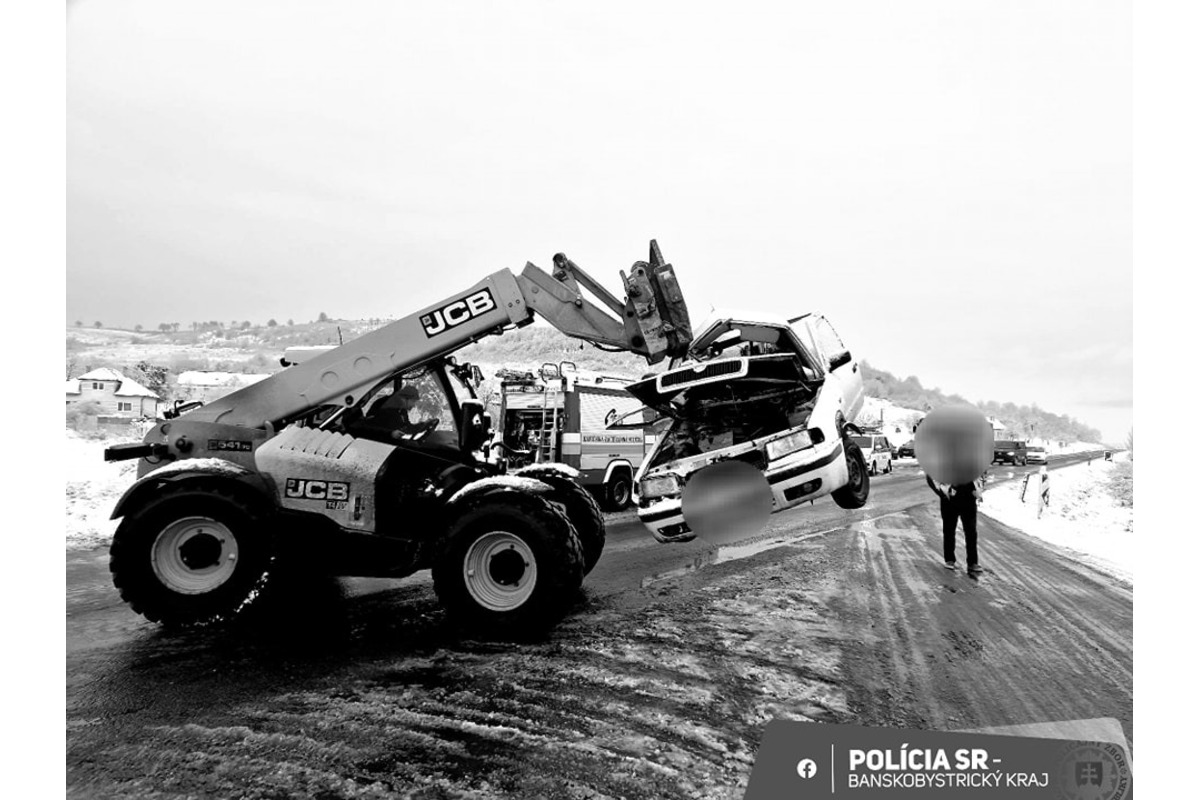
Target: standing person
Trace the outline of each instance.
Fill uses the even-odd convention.
[[[977,548],[977,505],[982,499],[982,478],[969,483],[952,485],[935,483],[927,474],[926,478],[929,486],[939,497],[941,514],[943,525],[943,550],[946,568],[952,570],[957,569],[955,536],[958,522],[961,518],[965,538],[968,575],[976,578],[982,571],[979,562]]]

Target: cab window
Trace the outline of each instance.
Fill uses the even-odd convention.
[[[423,433],[433,441],[457,439],[457,421],[439,373],[425,367],[387,379],[370,392],[353,412],[348,415],[346,426],[351,434],[387,441]]]

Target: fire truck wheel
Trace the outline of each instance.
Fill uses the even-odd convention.
[[[608,510],[613,511],[621,511],[629,507],[632,501],[632,478],[626,471],[616,471],[605,486],[605,499]]]
[[[542,634],[563,616],[583,577],[583,556],[575,531],[561,510],[546,499],[517,490],[489,493],[465,501],[447,535],[444,546],[433,566],[434,590],[452,618],[475,633],[499,639]]]
[[[110,550],[110,572],[122,599],[147,619],[175,627],[200,626],[231,621],[263,597],[275,559],[275,549],[269,520],[236,497],[211,487],[183,487],[165,489],[144,505],[124,517],[116,532]]]
[[[552,502],[561,504],[578,537],[583,552],[584,574],[590,573],[600,558],[606,541],[606,530],[602,512],[592,494],[578,483],[560,471],[534,468],[520,471],[518,475],[542,481],[554,489],[549,498]]]
[[[847,484],[831,493],[832,498],[838,506],[847,509],[855,509],[863,507],[869,498],[870,481],[864,457],[859,446],[846,438],[843,442],[849,475],[849,479]]]

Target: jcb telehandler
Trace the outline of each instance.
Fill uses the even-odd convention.
[[[139,458],[138,480],[117,503],[112,518],[122,518],[111,546],[111,573],[123,599],[148,619],[177,627],[229,621],[260,601],[278,585],[276,572],[296,560],[338,575],[400,577],[431,567],[437,596],[448,611],[468,626],[496,633],[541,630],[557,621],[604,547],[604,523],[595,502],[566,468],[541,465],[507,474],[503,442],[489,446],[491,421],[474,392],[481,376],[478,367],[456,363],[451,354],[473,341],[533,322],[535,313],[571,337],[640,354],[650,363],[686,353],[692,337],[687,309],[672,268],[652,240],[649,262],[636,262],[623,280],[627,299],[620,301],[561,253],[550,275],[529,262],[518,276],[504,269],[446,300],[288,368],[262,382],[158,422],[141,443],[106,449],[106,460]],[[601,305],[584,298],[585,288]]]

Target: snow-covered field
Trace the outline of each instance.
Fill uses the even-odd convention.
[[[1127,454],[1116,454],[1114,463],[1098,458],[1090,463],[1049,471],[1049,505],[1037,517],[1036,496],[1037,478],[1031,476],[1024,503],[1021,499],[1021,481],[1012,481],[987,489],[980,512],[1033,536],[1077,552],[1081,560],[1115,577],[1132,582],[1134,550],[1133,508],[1121,506],[1108,491],[1108,484],[1119,463],[1124,462]]]
[[[136,460],[108,463],[103,460],[103,451],[106,446],[117,441],[132,441],[132,439],[112,439],[106,440],[87,438],[67,429],[64,465],[66,489],[66,545],[68,549],[84,549],[109,544],[118,523],[108,518],[119,497],[136,479]]]

